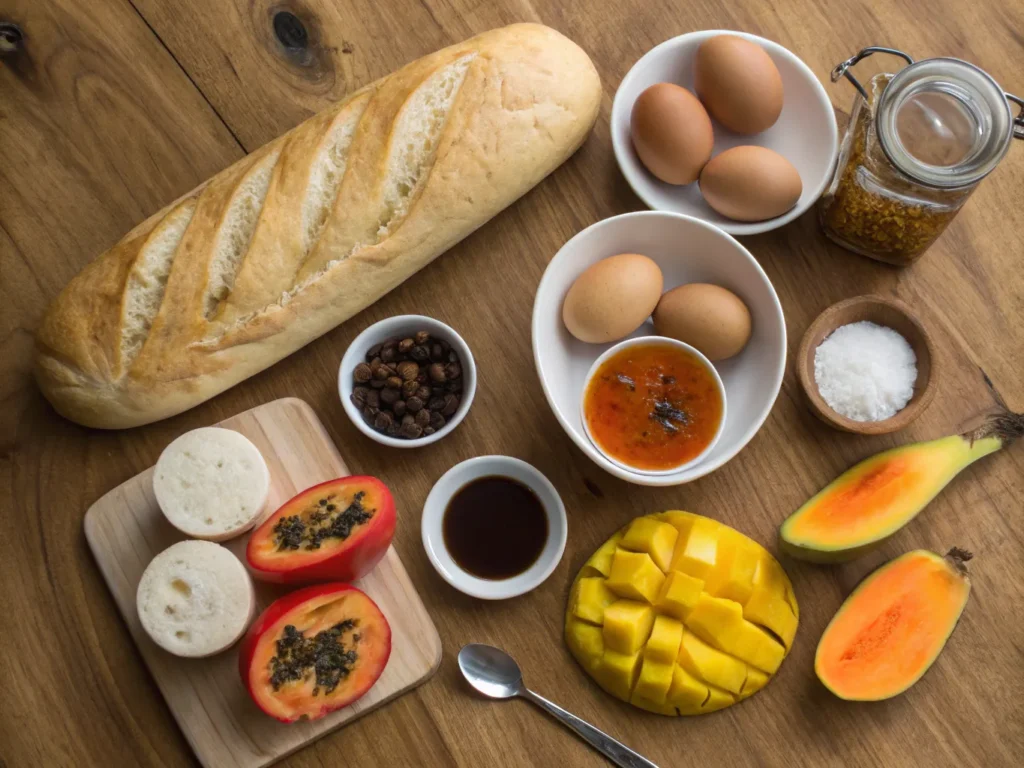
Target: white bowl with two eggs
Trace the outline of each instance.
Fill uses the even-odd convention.
[[[786,331],[781,305],[767,275],[748,251],[729,234],[703,221],[683,215],[657,211],[644,211],[608,218],[585,229],[568,241],[549,263],[536,293],[532,322],[532,341],[536,367],[546,398],[562,428],[585,455],[610,474],[638,485],[671,486],[689,482],[716,470],[737,454],[751,439],[767,417],[781,387],[786,357]],[[728,410],[718,439],[700,460],[671,471],[657,474],[636,471],[609,458],[591,442],[584,425],[580,405],[592,365],[615,343],[589,344],[574,338],[563,323],[562,306],[570,287],[583,272],[604,258],[624,253],[642,254],[655,261],[663,274],[665,291],[689,283],[711,283],[730,290],[746,304],[751,316],[751,336],[740,354],[713,364],[724,388]],[[650,319],[628,337],[632,338],[657,335]]]

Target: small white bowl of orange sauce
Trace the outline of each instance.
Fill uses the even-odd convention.
[[[580,403],[582,425],[593,446],[607,459],[623,469],[647,475],[666,475],[696,465],[711,452],[722,433],[726,418],[726,397],[724,385],[716,369],[704,355],[686,343],[660,336],[647,336],[628,339],[613,346],[597,358],[587,375]]]

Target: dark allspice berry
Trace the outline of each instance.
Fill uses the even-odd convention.
[[[437,363],[432,363],[428,369],[428,374],[431,381],[437,383],[444,383],[448,377],[444,365]]]
[[[441,415],[447,418],[452,416],[458,408],[460,401],[457,396],[453,394],[445,395],[443,408],[441,410]]]
[[[372,377],[372,372],[370,366],[366,363],[360,363],[355,368],[353,376],[354,380],[358,383],[364,383],[369,381]]]
[[[400,363],[396,366],[396,370],[400,378],[405,382],[416,380],[420,371],[419,366],[416,362],[410,361],[405,361]]]
[[[352,402],[359,408],[362,408],[366,403],[368,395],[370,391],[366,386],[356,386],[353,390],[351,397]]]

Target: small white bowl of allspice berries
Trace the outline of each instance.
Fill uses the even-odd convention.
[[[443,322],[422,315],[402,315],[380,321],[368,327],[353,341],[343,356],[339,370],[338,385],[341,402],[348,416],[359,430],[378,443],[399,448],[419,447],[438,441],[455,429],[467,414],[476,392],[476,366],[468,345],[456,331]]]

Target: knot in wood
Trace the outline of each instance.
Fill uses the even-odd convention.
[[[293,13],[286,11],[280,11],[274,14],[272,22],[275,35],[284,47],[290,49],[305,49],[308,45],[309,39],[307,31],[302,21]]]
[[[0,22],[0,56],[17,52],[22,48],[24,37],[23,33],[19,26],[13,23],[7,22]]]

